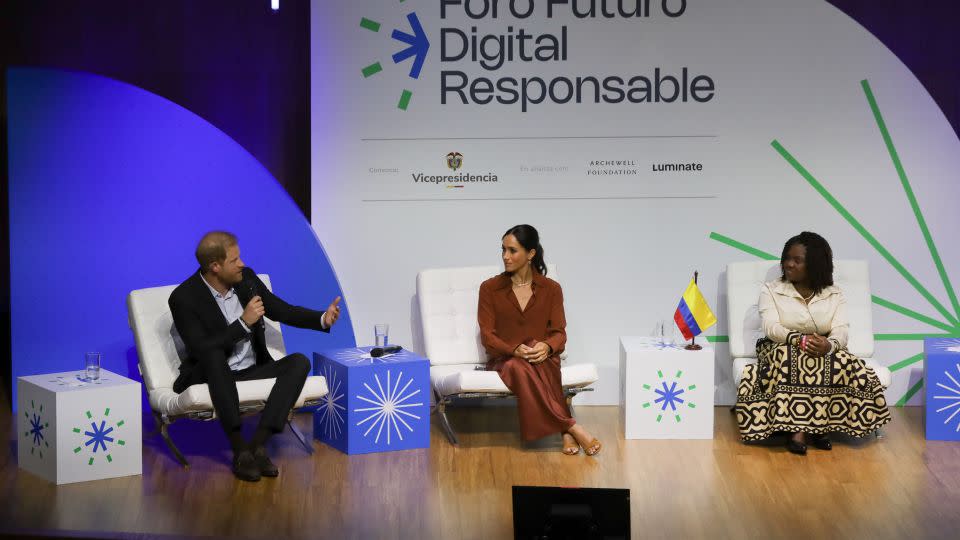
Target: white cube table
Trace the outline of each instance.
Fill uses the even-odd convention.
[[[685,350],[680,346],[663,344],[652,338],[636,337],[620,337],[620,350],[621,409],[626,439],[712,439],[714,415],[714,349],[707,347],[697,350]]]
[[[99,384],[81,381],[82,372],[76,371],[19,377],[17,381],[18,463],[21,468],[58,484],[142,474],[142,462],[141,387],[140,383],[102,369]]]

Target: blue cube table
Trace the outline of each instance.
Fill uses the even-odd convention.
[[[960,338],[926,338],[924,342],[925,417],[926,440],[945,440],[960,441]]]
[[[370,347],[325,350],[314,353],[314,374],[325,376],[329,391],[314,414],[314,437],[347,454],[358,454],[430,447],[430,365],[427,359],[405,350],[378,358],[370,357]]]

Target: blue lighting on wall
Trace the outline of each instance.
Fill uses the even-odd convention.
[[[9,170],[13,400],[18,376],[81,369],[84,351],[101,351],[105,369],[139,380],[136,352],[124,302],[129,290],[181,282],[198,268],[192,254],[196,242],[206,230],[225,229],[238,234],[244,261],[258,272],[270,274],[275,292],[294,303],[323,310],[341,291],[336,276],[316,236],[290,197],[262,165],[232,139],[196,115],[167,100],[133,86],[91,74],[32,68],[11,68],[7,74]],[[356,345],[348,308],[329,335],[284,326],[287,351],[311,354],[314,350]]]

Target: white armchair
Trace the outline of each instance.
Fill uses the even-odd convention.
[[[138,367],[148,394],[149,403],[163,439],[182,465],[188,467],[188,462],[169,436],[168,425],[181,418],[212,420],[216,417],[207,384],[193,385],[178,394],[172,389],[179,372],[179,366],[185,355],[185,347],[173,323],[168,300],[176,285],[133,290],[127,299],[129,325],[134,333],[139,359]],[[237,382],[241,414],[252,414],[262,410],[275,381],[268,379]],[[293,409],[320,405],[320,399],[328,393],[326,379],[321,376],[309,376]],[[280,325],[274,321],[264,318],[267,348],[273,358],[286,356]],[[309,453],[312,453],[312,446],[298,429],[288,420],[288,425]],[[260,279],[272,291],[268,274],[259,274]]]
[[[756,341],[764,336],[757,304],[762,284],[780,277],[781,273],[779,261],[768,261],[733,262],[727,266],[727,293],[730,354],[733,360],[733,382],[735,386],[741,380],[745,366],[756,362]],[[834,264],[834,283],[842,290],[847,301],[847,313],[850,324],[848,350],[861,359],[874,370],[884,388],[890,387],[891,371],[873,360],[874,344],[872,321],[872,302],[868,267],[865,260],[836,260]]]
[[[481,342],[477,317],[479,288],[482,282],[502,271],[496,266],[426,269],[417,275],[417,297],[420,310],[425,352],[431,363],[431,381],[436,400],[437,411],[446,434],[452,444],[457,445],[458,441],[446,415],[446,407],[453,399],[474,398],[504,398],[513,396],[496,371],[485,371],[486,355]],[[599,379],[595,365],[586,363],[569,365],[565,361],[561,368],[562,383],[569,404],[576,394],[583,391],[593,391],[588,386]],[[548,275],[556,280],[556,267],[548,264]]]

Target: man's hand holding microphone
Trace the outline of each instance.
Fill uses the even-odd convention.
[[[258,295],[252,297],[245,307],[241,318],[248,328],[253,328],[261,319],[265,312],[261,297]]]

